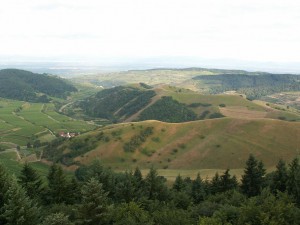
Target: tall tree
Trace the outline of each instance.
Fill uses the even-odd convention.
[[[137,182],[142,182],[143,180],[142,174],[139,168],[137,166],[133,174],[133,175],[135,178]]]
[[[128,203],[137,197],[138,191],[136,180],[131,171],[130,172],[126,171],[124,175],[123,174],[116,184],[116,188],[115,199],[119,201],[124,201]]]
[[[100,161],[98,160],[94,160],[91,165],[87,166],[86,170],[86,174],[85,179],[87,181],[91,179],[91,178],[95,178],[97,180],[103,185],[103,189],[108,192],[110,197],[114,196],[115,192],[115,189],[116,185],[114,173],[109,169],[104,167]]]
[[[105,224],[106,220],[108,204],[108,193],[104,191],[103,186],[101,183],[94,178],[91,178],[82,188],[81,192],[82,196],[82,202],[78,209],[79,213],[79,224],[90,225],[98,225]]]
[[[6,194],[9,189],[9,188],[11,184],[10,179],[11,181],[11,176],[10,178],[5,168],[0,164],[0,224],[6,224],[7,222],[5,217],[3,217],[3,213],[5,212],[4,206]]]
[[[151,168],[145,179],[145,185],[146,195],[147,195],[149,199],[153,200],[157,199],[155,200],[166,201],[169,196],[168,195],[168,189],[166,185],[165,184],[165,178],[158,176],[157,170],[155,170],[152,166]]]
[[[220,190],[221,192],[225,192],[236,188],[238,187],[238,182],[236,176],[232,176],[232,178],[229,172],[231,170],[227,169],[220,177]]]
[[[218,172],[217,172],[213,178],[212,178],[210,186],[210,193],[214,195],[215,194],[221,192],[222,186],[221,188],[222,183],[221,185],[221,180],[219,175]]]
[[[252,154],[251,154],[248,159],[246,163],[246,167],[244,171],[244,175],[242,177],[242,184],[241,186],[243,193],[250,197],[258,195],[261,191],[263,186],[264,180],[265,171],[264,166],[262,162],[258,162]]]
[[[286,165],[284,161],[280,159],[276,167],[276,171],[273,174],[271,188],[273,192],[273,193],[277,191],[285,192],[287,187],[287,183],[288,177],[287,169]]]
[[[49,172],[47,177],[48,181],[48,187],[49,189],[46,197],[50,203],[62,203],[67,202],[69,198],[70,190],[69,191],[70,186],[66,177],[61,167],[56,164],[54,164],[50,167]]]
[[[204,200],[205,196],[205,193],[204,184],[201,178],[199,173],[198,173],[196,178],[193,182],[192,180],[192,197],[194,201],[194,203],[198,204],[199,203]]]
[[[21,175],[19,177],[19,182],[26,191],[27,195],[31,198],[37,198],[41,196],[41,192],[43,191],[42,186],[42,181],[40,177],[36,171],[26,162],[23,167],[21,171]]]
[[[6,194],[5,199],[5,203],[3,216],[5,217],[7,221],[6,225],[33,225],[38,224],[39,209],[33,201],[27,196],[26,197],[26,192],[17,182],[16,178],[14,177],[13,177],[10,188],[9,189]]]
[[[300,169],[299,160],[300,159],[296,158],[289,164],[287,187],[289,194],[293,195],[298,205],[299,203],[300,205]]]
[[[184,181],[180,175],[180,173],[176,178],[174,183],[173,186],[173,190],[180,192],[184,190],[185,186],[185,182]]]

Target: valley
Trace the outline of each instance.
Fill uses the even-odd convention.
[[[173,181],[179,172],[194,177],[200,171],[210,177],[217,171],[222,171],[228,168],[232,169],[232,173],[240,177],[244,163],[249,154],[253,154],[260,159],[264,161],[268,170],[272,171],[276,163],[280,158],[288,161],[299,154],[300,116],[299,110],[290,104],[284,104],[284,99],[280,102],[268,102],[264,99],[250,100],[244,94],[234,90],[216,94],[209,94],[204,91],[197,91],[187,88],[195,76],[218,76],[222,74],[234,74],[238,76],[260,76],[266,74],[241,71],[232,71],[194,68],[180,70],[168,69],[140,71],[132,71],[110,74],[97,77],[97,82],[89,80],[89,76],[83,78],[81,84],[77,83],[78,77],[71,80],[76,90],[66,98],[51,97],[51,102],[30,102],[4,98],[0,99],[0,146],[2,150],[2,157],[14,171],[18,171],[20,161],[29,161],[33,163],[43,164],[47,167],[52,162],[59,162],[66,170],[73,171],[81,165],[87,165],[97,158],[105,165],[116,171],[122,171],[139,167],[145,174],[152,165],[162,174]],[[107,79],[115,76],[121,79],[123,86],[107,88],[99,87],[102,81],[108,83]],[[69,132],[81,135],[68,139],[59,137],[61,132],[66,134]],[[150,133],[143,137],[146,128],[152,129]],[[165,78],[158,82],[158,76]],[[203,85],[203,90],[211,87]],[[150,83],[141,83],[146,80]]]

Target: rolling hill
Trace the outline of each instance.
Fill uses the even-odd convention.
[[[280,158],[289,161],[299,153],[300,144],[299,140],[300,130],[300,124],[298,123],[267,119],[243,119],[222,118],[210,120],[198,121],[182,123],[167,123],[156,121],[149,121],[130,123],[126,123],[108,126],[85,134],[70,140],[53,145],[46,150],[44,156],[49,159],[62,162],[67,165],[88,164],[97,157],[106,165],[116,169],[129,169],[138,166],[145,169],[154,164],[156,168],[173,170],[214,169],[224,169],[229,168],[234,169],[243,168],[245,162],[249,154],[252,153],[258,158],[264,161],[267,167],[273,167]]]
[[[5,98],[17,100],[27,101],[34,102],[49,102],[49,96],[55,97],[64,98],[70,94],[68,93],[78,91],[75,87],[66,81],[60,78],[44,74],[38,74],[27,71],[14,69],[5,69],[0,71],[0,97]]]
[[[119,121],[127,118],[141,110],[151,102],[151,98],[156,95],[155,91],[142,87],[140,84],[138,87],[126,86],[120,86],[113,88],[109,89],[105,89],[92,96],[85,99],[79,102],[75,107],[78,106],[83,109],[86,114],[92,117],[97,117],[110,120],[112,121],[117,120]]]
[[[92,119],[98,118],[108,120],[112,122],[127,122],[149,120],[157,120],[165,122],[182,122],[207,119],[219,118],[224,116],[235,117],[235,114],[239,114],[243,117],[256,118],[270,118],[296,121],[300,119],[300,114],[286,107],[279,107],[275,106],[271,107],[269,103],[260,104],[250,101],[243,96],[236,93],[213,95],[206,95],[186,89],[165,85],[144,88],[140,83],[136,85],[120,86],[100,91],[96,94],[72,104],[66,111],[76,112],[79,108],[84,115],[88,116]]]
[[[250,99],[258,99],[264,96],[276,93],[284,92],[288,92],[300,91],[300,76],[296,75],[286,74],[263,74],[257,75],[235,74],[220,74],[222,75],[210,76],[199,76],[192,78],[199,83],[195,85],[199,88],[206,87],[209,89],[209,93],[214,94],[218,93],[222,93],[226,91],[237,91],[246,95]]]
[[[105,88],[110,88],[116,86],[142,82],[152,85],[166,84],[170,85],[174,85],[182,87],[184,86],[185,82],[191,80],[191,79],[200,75],[208,75],[231,74],[259,75],[267,74],[263,72],[251,72],[240,70],[211,69],[207,68],[186,68],[182,69],[166,68],[158,68],[160,69],[137,70],[122,71],[120,72],[103,73],[92,75],[82,76],[74,78],[73,80],[78,83],[87,82],[104,87]]]

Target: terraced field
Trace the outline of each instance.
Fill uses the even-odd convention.
[[[84,121],[76,120],[56,112],[52,103],[42,104],[44,103],[28,103],[19,101],[0,99],[0,142],[9,142],[20,145],[26,145],[27,142],[31,140],[33,136],[37,136],[42,141],[49,141],[53,139],[55,134],[61,131],[85,132],[93,129],[96,127]]]

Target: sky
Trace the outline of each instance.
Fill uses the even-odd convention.
[[[48,60],[93,62],[117,59],[124,60],[147,58],[179,58],[209,61],[239,63],[244,62],[253,63],[253,67],[265,63],[287,65],[300,65],[300,1],[294,0],[133,0],[0,0],[0,61],[37,60]]]

